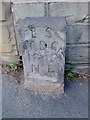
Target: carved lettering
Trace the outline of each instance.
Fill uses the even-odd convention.
[[[30,41],[29,46],[30,46],[30,50],[37,50],[36,45],[34,41]]]
[[[51,73],[55,73],[55,70],[52,70],[49,64],[48,66],[48,72]]]
[[[28,59],[30,62],[30,53],[28,53]]]
[[[36,29],[34,25],[29,25],[28,28],[31,32],[32,36],[32,38],[36,38]]]
[[[54,78],[58,79],[58,74],[63,64],[64,58],[63,53],[64,55],[63,45],[64,47],[63,40],[61,44],[59,39],[56,27],[55,26],[55,30],[54,27],[53,25],[50,29],[51,24],[50,26],[46,26],[49,25],[46,23],[44,27],[43,25],[43,21],[41,25],[40,24],[38,25],[35,21],[35,24],[31,23],[24,26],[26,27],[22,27],[19,32],[20,32],[20,36],[25,40],[22,41],[23,55],[24,53],[23,58],[25,60],[24,64],[26,65],[25,67],[26,73],[24,73],[28,76],[31,76],[33,78],[35,74],[37,78],[37,76],[36,74],[40,75],[43,80],[43,76],[45,76],[45,79],[48,79],[49,77],[54,79]],[[54,31],[52,29],[53,26]],[[55,35],[53,32],[55,31]]]
[[[39,55],[37,54],[39,53],[34,53],[33,56],[33,60],[37,60]]]
[[[47,45],[44,41],[40,41],[40,50],[45,50],[47,46]]]
[[[52,49],[57,50],[58,43],[59,42],[55,41],[53,43],[52,41],[51,47]]]
[[[44,59],[44,55],[39,55],[39,60],[43,60]]]
[[[39,65],[36,66],[32,64],[31,67],[32,72],[36,72],[39,73]]]
[[[57,59],[57,55],[52,55],[50,59],[50,62],[53,62]]]
[[[47,32],[47,33],[46,37],[51,38],[51,31],[50,33],[51,29],[50,27],[47,27],[45,31]]]

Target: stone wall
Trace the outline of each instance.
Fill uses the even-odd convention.
[[[66,62],[70,64],[87,64],[88,62],[88,49],[90,46],[89,44],[88,46],[88,27],[86,23],[85,25],[86,21],[83,21],[83,23],[79,22],[77,23],[79,24],[74,24],[73,26],[73,22],[74,23],[77,21],[82,20],[88,13],[88,2],[63,2],[61,3],[49,3],[49,16],[66,16],[67,20],[67,43],[66,56],[67,60]]]
[[[2,8],[2,10],[0,10],[0,34],[1,32],[0,37],[0,54],[2,61],[6,62],[10,62],[18,58],[17,54],[18,56],[17,50],[15,37],[14,28],[12,17],[11,6],[9,2],[6,3],[5,1],[4,3],[0,3],[0,5]]]
[[[84,18],[88,13],[88,2],[48,2],[46,3],[42,2],[38,3],[40,2],[35,3],[37,2],[33,3],[17,3],[13,3],[12,8],[13,13],[14,23],[15,24],[24,18],[28,16],[29,17],[41,17],[45,16],[47,17],[51,17],[56,16],[54,17],[62,16],[66,16],[68,24],[69,24],[67,28],[68,32],[67,33],[67,43],[66,56],[67,60],[66,62],[70,64],[78,64],[79,62],[79,65],[87,65],[89,61],[88,58],[88,49],[90,46],[88,40],[88,26],[85,24],[83,24],[87,22],[85,20],[84,23],[81,24],[81,23],[77,25],[73,25],[73,22],[75,22]],[[14,50],[16,49],[16,48],[13,50],[14,52],[9,51],[11,50],[10,47],[12,48],[12,46],[10,42],[9,44],[10,46],[8,50],[8,53],[15,53],[12,55],[17,54]],[[3,17],[2,15],[3,19],[5,19],[4,16]],[[14,40],[16,39],[12,40],[10,41],[16,41]],[[7,30],[4,31],[7,33]],[[5,20],[4,24],[6,22]],[[5,54],[5,53],[6,52],[2,53]],[[6,29],[8,28],[3,28]]]

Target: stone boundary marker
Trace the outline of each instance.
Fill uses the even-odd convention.
[[[62,93],[64,92],[64,73],[65,57],[66,39],[66,28],[65,30],[66,24],[65,17],[42,17],[36,18],[26,17],[26,18],[17,23],[15,27],[16,33],[16,37],[18,41],[18,47],[23,59],[24,72],[25,78],[25,86],[30,85],[29,88],[37,92],[46,93],[59,93],[57,92]]]

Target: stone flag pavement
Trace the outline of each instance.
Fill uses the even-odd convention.
[[[16,82],[15,78],[10,77],[6,76],[3,76],[3,80],[2,87],[3,85],[2,96],[2,117],[5,118],[88,118],[88,80],[86,79],[82,79],[75,81],[66,81],[65,84],[65,94],[59,97],[50,96],[46,98],[46,97],[40,95],[33,92],[29,90],[24,89],[22,85],[20,85]]]

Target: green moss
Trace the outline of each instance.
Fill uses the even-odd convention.
[[[65,67],[65,75],[64,73],[65,79],[66,79],[74,81],[75,80],[78,78],[80,78],[80,75],[74,72],[73,71],[74,67]]]

